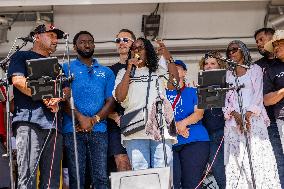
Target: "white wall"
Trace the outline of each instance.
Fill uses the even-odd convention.
[[[227,44],[232,40],[241,38],[249,47],[253,49],[253,56],[257,57],[254,40],[252,36],[255,30],[262,27],[266,10],[267,0],[251,1],[208,1],[204,2],[198,1],[189,1],[182,3],[164,3],[160,5],[159,13],[162,17],[161,21],[160,34],[160,38],[192,38],[187,40],[166,40],[165,43],[173,52],[174,57],[184,60],[190,64],[190,72],[189,76],[190,80],[196,79],[198,67],[195,65],[199,60],[203,51],[210,49],[219,49],[224,50]],[[54,6],[54,15],[55,25],[70,34],[70,42],[75,34],[81,30],[87,30],[93,33],[96,41],[110,41],[121,28],[128,28],[134,31],[137,36],[142,36],[141,29],[142,15],[151,13],[156,8],[156,3],[148,3],[136,4],[120,4],[104,5],[100,4],[84,5],[66,5]],[[0,56],[4,56],[8,51],[16,37],[20,37],[27,36],[33,27],[34,22],[15,22],[8,34],[9,43],[4,43],[0,44]],[[115,52],[115,45],[112,43],[104,43],[96,45],[96,53],[101,54],[100,59],[103,64],[108,64],[116,62],[115,58],[108,56],[109,52]],[[50,6],[39,7],[36,6],[32,7],[0,7],[0,12],[27,10],[37,10],[50,9]],[[64,53],[64,44],[59,44],[56,56]],[[207,38],[222,37],[219,39],[209,39]],[[32,46],[30,44],[24,49],[28,49]],[[183,51],[183,53],[174,53],[177,51]],[[193,39],[195,38],[204,38],[202,39]]]
[[[243,40],[250,45],[254,44],[254,40],[251,37],[256,29],[262,27],[265,14],[266,2],[262,1],[258,2],[253,1],[251,2],[228,2],[206,3],[173,3],[161,4],[159,12],[162,17],[161,21],[160,38],[201,38],[224,37],[230,37],[230,39],[206,40],[181,40],[166,41],[170,47],[187,50],[196,49],[203,49],[209,47],[219,47],[223,48],[230,40],[240,37],[246,37]],[[71,40],[77,32],[81,30],[87,30],[93,33],[97,41],[108,41],[113,39],[115,34],[122,28],[128,28],[134,31],[137,36],[142,36],[141,29],[142,15],[151,13],[155,8],[156,4],[152,3],[148,4],[99,5],[58,6],[54,6],[54,13],[55,25],[63,29],[65,32],[70,33]],[[12,42],[16,36],[26,36],[33,26],[34,22],[15,22],[8,34],[9,43],[4,43],[0,44],[0,55],[6,53]],[[98,45],[98,49],[113,49],[113,44],[102,44]],[[0,13],[11,9],[13,8],[1,7]],[[43,7],[30,7],[33,11]],[[58,48],[62,53],[63,47]],[[17,7],[17,11],[22,9]]]

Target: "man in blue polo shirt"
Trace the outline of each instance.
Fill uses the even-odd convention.
[[[106,119],[109,113],[111,112],[114,105],[114,100],[112,96],[112,92],[115,78],[113,72],[108,68],[99,64],[96,59],[93,59],[94,48],[95,48],[93,35],[86,31],[81,31],[76,34],[73,40],[74,49],[77,53],[77,59],[70,62],[70,73],[74,74],[74,79],[71,84],[74,99],[75,109],[75,116],[78,123],[76,127],[77,133],[78,154],[80,181],[81,188],[85,188],[85,173],[87,168],[89,169],[92,183],[96,189],[104,189],[108,188],[107,166],[107,152],[108,140]],[[66,113],[63,120],[63,124],[64,142],[66,153],[69,176],[69,182],[70,188],[77,188],[76,173],[76,169],[74,159],[74,153],[73,128],[70,114]],[[69,73],[69,66],[64,63],[63,68],[65,73]],[[88,158],[88,166],[86,160]]]

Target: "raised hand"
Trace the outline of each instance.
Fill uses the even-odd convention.
[[[155,40],[158,45],[158,47],[156,51],[158,55],[163,55],[166,60],[168,60],[172,58],[171,54],[170,53],[164,43],[161,39],[156,39],[158,40]]]

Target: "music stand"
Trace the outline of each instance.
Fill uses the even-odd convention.
[[[57,77],[60,76],[61,70],[62,70],[57,58],[55,57],[51,57],[47,58],[43,58],[27,60],[26,64],[28,75],[27,79],[28,83],[28,87],[31,88],[32,94],[32,98],[34,101],[41,100],[47,98],[58,98],[62,96],[61,83],[57,81]]]
[[[212,70],[200,71],[198,74],[198,104],[198,108],[203,109],[217,108],[224,107],[225,104],[226,90],[228,90],[226,82],[226,70],[224,69],[219,69],[217,70]]]

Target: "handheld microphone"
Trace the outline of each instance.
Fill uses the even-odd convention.
[[[134,65],[132,65],[130,73],[130,77],[133,78],[135,74],[136,68],[136,66]],[[134,58],[138,58],[136,59],[140,60],[140,55],[135,53]]]
[[[19,37],[16,39],[20,39],[24,41],[25,42],[29,42],[33,43],[34,40],[33,39],[30,35],[26,37]]]

